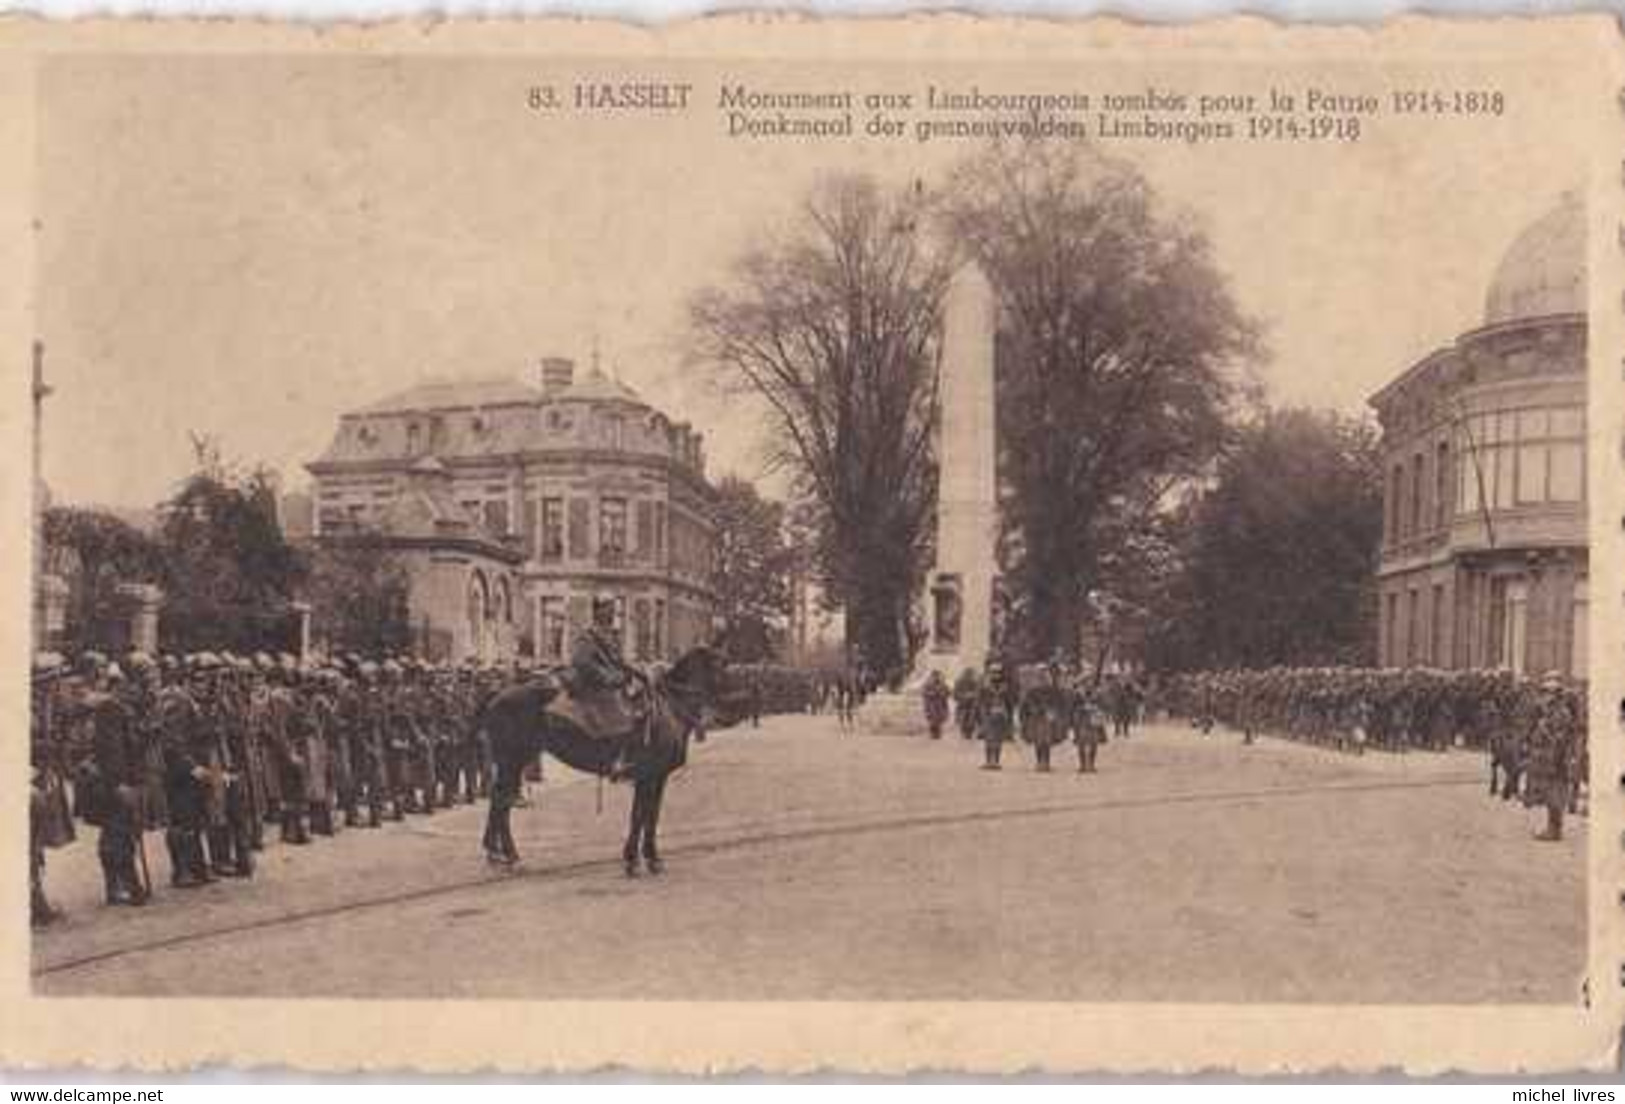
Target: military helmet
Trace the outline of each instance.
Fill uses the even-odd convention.
[[[103,673],[103,677],[110,682],[122,682],[126,676],[120,666],[116,663],[108,663]]]

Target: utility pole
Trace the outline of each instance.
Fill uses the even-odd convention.
[[[42,341],[36,339],[32,345],[32,483],[30,490],[33,504],[33,527],[31,567],[31,587],[36,597],[43,592],[44,541],[43,526],[45,503],[45,494],[42,473],[42,442],[44,403],[52,390],[44,381],[44,346]],[[45,605],[37,600],[32,603],[35,622],[33,633],[36,646],[43,646],[47,630]]]

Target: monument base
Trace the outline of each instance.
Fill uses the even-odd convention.
[[[921,697],[918,693],[878,691],[869,695],[857,713],[856,720],[859,731],[866,734],[897,736],[928,734]]]

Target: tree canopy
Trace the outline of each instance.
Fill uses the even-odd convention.
[[[753,485],[732,475],[718,482],[715,517],[717,547],[713,583],[716,594],[716,612],[721,619],[730,658],[739,662],[756,662],[771,658],[774,638],[782,639],[791,610],[791,579],[795,566],[795,554],[786,541],[784,504],[762,497]]]
[[[1168,668],[1295,666],[1374,662],[1375,564],[1382,526],[1381,469],[1376,431],[1370,423],[1327,412],[1289,409],[1265,413],[1240,431],[1236,445],[1219,464],[1213,484],[1184,510],[1179,567],[1167,574],[1147,648],[1151,663]]]
[[[1139,170],[1089,147],[1035,141],[997,145],[954,170],[938,209],[942,225],[963,256],[980,265],[992,284],[1002,313],[997,362],[997,410],[1006,582],[1011,593],[1014,647],[1032,657],[1075,652],[1106,559],[1159,516],[1176,489],[1208,472],[1227,435],[1229,421],[1249,390],[1248,363],[1258,350],[1256,330],[1233,302],[1204,232],[1191,218],[1166,211]]]
[[[847,613],[847,640],[876,670],[900,670],[907,662],[909,618],[928,552],[936,476],[933,450],[940,312],[950,268],[923,242],[915,193],[889,193],[867,176],[828,177],[811,191],[789,228],[743,253],[722,285],[699,292],[690,303],[694,356],[711,365],[725,386],[763,399],[771,416],[770,459],[790,476],[797,493],[810,500],[819,538],[813,549],[822,585]]]
[[[278,522],[276,480],[266,468],[241,471],[223,461],[213,442],[197,440],[198,468],[163,507],[159,538],[166,558],[165,601],[161,616],[161,636],[167,648],[184,651],[227,649],[242,652],[291,646],[292,605],[306,570],[298,551],[285,540]]]

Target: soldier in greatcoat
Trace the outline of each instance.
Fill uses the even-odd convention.
[[[196,888],[214,880],[204,849],[203,836],[210,826],[212,773],[219,767],[208,754],[202,711],[194,693],[201,681],[200,671],[214,660],[212,655],[201,653],[190,659],[188,682],[174,681],[161,689],[156,707],[163,742],[164,790],[168,811],[165,842],[170,862],[171,886],[184,889]]]
[[[95,683],[78,706],[89,720],[91,753],[89,769],[84,779],[88,793],[84,809],[87,822],[100,829],[96,850],[103,872],[106,904],[140,906],[149,901],[151,889],[142,853],[146,772],[145,749],[125,703],[103,683]]]

